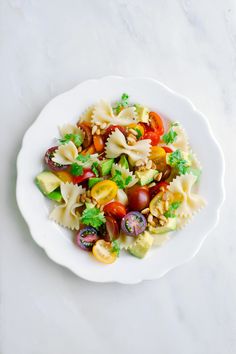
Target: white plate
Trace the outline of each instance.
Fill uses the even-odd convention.
[[[22,214],[28,225],[33,238],[46,252],[51,259],[68,268],[80,277],[97,282],[109,282],[114,281],[128,284],[137,283],[145,279],[155,279],[161,277],[170,270],[188,261],[196,254],[207,235],[216,226],[219,216],[219,210],[224,198],[224,189],[223,185],[224,165],[223,156],[220,148],[214,137],[207,121],[186,98],[182,97],[155,80],[146,78],[135,78],[105,77],[98,80],[89,80],[80,84],[73,89],[56,97],[45,107],[31,127],[27,131],[24,137],[21,150],[18,156],[17,165],[17,201]],[[131,101],[144,104],[166,117],[180,122],[186,130],[192,147],[201,162],[203,169],[200,187],[200,193],[207,201],[207,206],[195,216],[192,222],[184,229],[174,233],[169,242],[159,248],[152,249],[145,259],[141,260],[126,254],[122,254],[116,263],[111,265],[103,265],[87,254],[76,247],[72,241],[72,233],[57,225],[48,219],[51,203],[39,192],[34,183],[34,178],[43,168],[42,158],[47,148],[54,145],[58,136],[58,126],[68,122],[76,123],[80,114],[89,106],[101,99],[112,101],[117,100],[123,92],[127,92],[130,96]]]

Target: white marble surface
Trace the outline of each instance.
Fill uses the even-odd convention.
[[[93,1],[71,0],[0,0],[0,23],[1,53],[0,57],[1,79],[0,83],[1,101],[0,109],[1,115],[1,190],[1,330],[0,352],[4,354],[63,354],[110,353],[213,354],[232,354],[236,352],[236,266],[235,185],[236,84],[236,2],[232,0],[145,0],[97,0]],[[16,157],[24,133],[46,103],[53,97],[85,79],[102,76],[108,74],[150,76],[158,79],[175,90],[189,97],[208,118],[226,156],[226,190],[228,194],[222,211],[220,223],[204,244],[199,254],[190,263],[176,269],[160,280],[144,282],[134,286],[126,286],[115,284],[96,284],[81,280],[67,270],[53,263],[32,240],[28,230],[17,208],[15,199]]]

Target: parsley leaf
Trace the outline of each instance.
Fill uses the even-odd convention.
[[[168,210],[168,212],[167,210],[164,214],[164,216],[168,218],[172,218],[176,217],[175,212],[179,207],[181,203],[182,202],[173,202],[170,206]]]
[[[76,157],[76,161],[77,160],[83,163],[87,162],[90,158],[90,157],[89,153],[88,155],[84,155],[80,154]]]
[[[114,106],[114,109],[117,115],[118,114],[119,114],[122,108],[123,108],[127,107],[129,103],[128,104],[129,95],[127,93],[123,93],[121,97],[121,99],[118,103],[117,101],[115,108]]]
[[[180,150],[178,149],[177,149],[169,155],[169,163],[171,166],[176,168],[180,174],[184,174],[187,172],[188,168],[188,162],[184,159],[183,158]]]
[[[98,162],[93,162],[92,166],[91,167],[91,168],[93,172],[96,176],[97,178],[99,175],[98,169],[97,169],[99,165]]]
[[[172,125],[171,127],[167,133],[163,135],[162,140],[163,138],[163,140],[167,145],[174,142],[175,141],[178,134],[172,129]]]
[[[112,252],[116,253],[117,256],[119,256],[120,252],[120,245],[118,241],[117,240],[113,240],[115,241],[112,241]]]
[[[78,147],[82,144],[83,140],[84,139],[80,136],[82,135],[76,134],[65,134],[63,138],[59,140],[61,144],[66,144],[70,141],[74,142],[74,144]]]
[[[126,178],[123,177],[121,172],[119,170],[115,170],[113,177],[110,179],[115,182],[120,189],[122,189],[126,188],[128,184],[132,181],[132,177],[131,176],[127,176]]]
[[[72,163],[71,166],[71,171],[70,169],[71,174],[75,176],[79,176],[83,174],[83,168],[82,166],[77,164],[78,163]]]
[[[142,135],[141,131],[137,128],[133,129],[137,132],[137,134],[136,138],[139,140],[142,136]]]
[[[91,204],[87,203],[86,205],[86,209],[84,210],[82,214],[81,221],[83,224],[91,226],[97,229],[103,224],[107,221],[106,220],[103,212],[101,212],[99,208],[97,208]]]

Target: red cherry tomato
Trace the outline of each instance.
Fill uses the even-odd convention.
[[[83,123],[77,123],[77,126],[83,130],[84,134],[84,140],[82,146],[83,144],[83,148],[85,148],[89,147],[92,143],[92,136],[91,127],[87,124],[85,122]]]
[[[131,210],[139,211],[144,209],[149,206],[150,198],[149,191],[148,187],[142,186],[135,186],[129,190],[128,193],[128,205],[130,210]]]
[[[125,136],[126,134],[126,129],[122,126],[116,125],[112,125],[108,127],[103,135],[104,142],[106,141],[110,134],[118,128]]]
[[[96,152],[103,152],[104,150],[105,145],[102,137],[100,136],[102,135],[94,135],[93,138],[93,143],[96,150]]]
[[[164,131],[163,121],[162,120],[160,116],[155,112],[150,112],[149,115],[150,121],[150,125],[151,127],[159,136],[163,135]]]
[[[83,174],[79,176],[73,176],[73,184],[77,184],[81,183],[90,178],[95,177],[96,177],[92,170],[90,168],[86,168],[83,170]]]
[[[151,140],[151,144],[152,146],[156,146],[159,142],[160,141],[160,137],[156,131],[155,132],[153,131],[148,131],[150,132],[146,132],[143,137],[142,139],[149,139]]]
[[[166,146],[162,146],[162,147],[165,151],[167,153],[171,153],[174,151],[172,149]]]
[[[111,216],[106,216],[105,232],[104,236],[104,240],[108,242],[110,242],[118,238],[119,236],[119,227],[117,221]]]
[[[168,185],[168,183],[164,182],[159,182],[158,184],[150,188],[149,191],[151,199],[152,199],[160,192],[160,188],[163,187],[166,191],[166,189]]]
[[[114,217],[116,219],[120,219],[125,216],[127,212],[125,207],[121,202],[115,201],[116,202],[111,202],[105,205],[103,210],[105,214],[106,215]]]

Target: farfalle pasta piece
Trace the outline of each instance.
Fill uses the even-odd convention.
[[[78,155],[78,151],[75,145],[72,141],[70,141],[66,144],[60,145],[57,150],[56,150],[52,159],[52,161],[62,165],[69,165],[73,163]]]
[[[184,129],[178,124],[179,125],[175,125],[171,128],[177,133],[177,136],[175,140],[172,144],[172,146],[176,149],[183,150],[181,151],[188,152],[189,150],[189,142],[186,134]]]
[[[59,126],[60,135],[63,137],[68,134],[73,134],[80,135],[82,139],[83,137],[84,139],[84,133],[81,128],[80,128],[75,125],[70,124],[66,124],[64,125],[60,127]]]
[[[172,201],[173,202],[177,201],[182,202],[176,211],[176,215],[179,217],[191,217],[195,213],[205,206],[205,200],[198,194],[194,193],[193,188],[194,190],[194,185],[197,179],[197,177],[192,174],[181,175],[176,177],[170,184],[167,188],[169,196]]]
[[[62,226],[66,227],[72,230],[78,230],[80,226],[80,216],[76,209],[84,204],[80,202],[80,195],[84,193],[86,190],[80,186],[75,185],[72,183],[61,183],[61,192],[63,199],[63,204],[56,206],[52,211],[49,216],[49,218]]]
[[[94,110],[92,116],[92,123],[100,125],[104,123],[108,125],[117,125],[126,126],[132,123],[136,122],[136,116],[137,116],[136,112],[135,107],[129,107],[122,110],[118,115],[114,115],[112,108],[112,106],[107,102],[103,100],[101,100],[96,106],[95,104]]]
[[[84,113],[80,116],[79,123],[86,122],[91,123],[92,119],[92,117],[94,109],[94,105],[93,105],[89,107],[83,112]]]
[[[134,175],[132,172],[127,169],[122,167],[118,164],[113,164],[111,172],[112,176],[114,175],[116,170],[120,172],[121,172],[121,176],[122,176],[124,180],[128,177],[130,177],[132,178],[131,182],[125,187],[129,188],[135,185],[138,181],[138,180]]]
[[[141,159],[145,159],[149,156],[151,148],[151,141],[148,139],[141,140],[137,141],[134,145],[128,145],[125,137],[119,129],[116,129],[109,137],[106,144],[106,157],[109,158],[115,158],[121,155],[121,154],[125,154],[128,155],[129,162],[134,166],[135,162]]]
[[[120,248],[123,249],[127,250],[129,246],[133,244],[135,240],[135,238],[131,236],[129,236],[125,234],[121,231],[120,234],[119,240]]]

